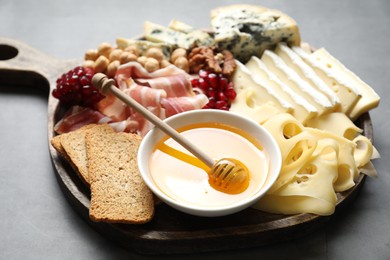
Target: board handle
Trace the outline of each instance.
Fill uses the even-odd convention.
[[[80,59],[76,60],[61,60],[54,58],[19,41],[13,39],[0,37],[0,83],[10,86],[20,86],[49,89],[55,87],[55,81],[58,76],[83,62]]]

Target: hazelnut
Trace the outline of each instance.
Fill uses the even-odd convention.
[[[120,56],[123,51],[119,49],[114,49],[109,55],[109,60],[112,61],[116,60],[120,60]]]
[[[168,67],[166,66],[172,65],[168,60],[164,59],[161,61],[160,62],[160,67],[163,68]]]
[[[113,48],[111,45],[112,44],[106,43],[101,43],[98,48],[98,54],[101,55],[105,56],[107,59],[109,56],[109,55],[111,52]]]
[[[98,50],[96,49],[90,49],[86,51],[85,56],[84,55],[85,60],[89,60],[94,61],[99,57]]]
[[[104,72],[106,69],[109,63],[109,60],[104,56],[102,55],[97,58],[97,59],[94,63],[94,64],[93,68],[96,73],[99,72]]]
[[[120,62],[117,60],[113,61],[108,65],[106,72],[106,75],[109,77],[114,77],[116,72],[117,71],[119,66],[120,66]]]
[[[187,53],[186,49],[182,48],[178,48],[174,50],[171,55],[171,62],[174,63],[178,57],[185,57],[185,58],[187,57]]]
[[[158,61],[160,61],[164,59],[164,56],[162,50],[156,47],[153,47],[149,48],[146,52],[145,56],[148,57],[156,59]]]
[[[140,54],[140,51],[137,46],[133,45],[130,45],[126,47],[124,51],[131,53],[132,53],[137,56],[141,55]]]
[[[175,60],[174,65],[177,67],[184,70],[184,71],[189,72],[189,64],[188,60],[184,57],[179,57]]]
[[[147,58],[145,62],[145,66],[144,64],[145,69],[149,72],[152,72],[159,69],[159,64],[158,60],[157,60],[154,58]]]
[[[137,61],[137,57],[138,58],[135,54],[124,51],[123,51],[120,56],[120,60],[119,58],[121,64],[122,64],[132,61]]]
[[[147,59],[147,57],[143,56],[141,56],[137,58],[137,62],[141,64],[143,66],[144,66]]]
[[[86,60],[83,65],[84,67],[89,68],[94,68],[94,66],[95,62],[92,60]]]

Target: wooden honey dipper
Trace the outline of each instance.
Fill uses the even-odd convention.
[[[232,194],[237,194],[246,190],[249,185],[250,174],[246,166],[238,160],[230,158],[223,158],[216,161],[210,157],[183,136],[173,128],[136,101],[116,87],[114,79],[108,79],[106,75],[101,73],[96,73],[92,79],[92,84],[100,90],[104,95],[111,93],[138,112],[157,127],[182,146],[209,167],[210,170],[207,173],[209,177],[209,184],[215,189],[222,192]]]

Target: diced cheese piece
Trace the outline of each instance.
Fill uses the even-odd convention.
[[[314,106],[315,106],[318,111],[318,115],[322,115],[331,111],[333,107],[329,100],[325,95],[313,88],[310,84],[305,81],[292,69],[277,55],[273,51],[266,50],[263,54],[261,59],[266,65],[270,71],[277,75],[280,80],[304,98]]]
[[[310,119],[317,115],[317,109],[312,105],[308,101],[297,94],[290,88],[278,79],[276,75],[269,71],[265,64],[257,57],[253,56],[246,64],[246,66],[252,74],[258,81],[265,85],[267,85],[278,93],[278,95],[293,105],[294,109],[291,113],[297,120],[304,124]]]
[[[250,71],[240,62],[237,59],[236,62],[237,67],[233,75],[232,80],[236,93],[239,94],[249,88],[251,88],[255,91],[252,96],[253,100],[256,105],[262,105],[270,102],[274,106],[281,112],[289,112],[293,109],[292,105],[280,97],[278,95],[274,90],[263,84],[257,80],[252,76]]]
[[[330,113],[317,118],[313,118],[313,119],[308,121],[306,126],[328,131],[338,136],[343,137],[349,140],[352,140],[359,135],[362,131],[362,129],[358,128],[351,120],[348,116],[341,112],[337,112],[333,113]]]
[[[260,57],[264,50],[274,48],[275,44],[282,42],[286,42],[291,45],[300,45],[300,39],[299,30],[295,21],[290,17],[280,11],[268,9],[260,6],[246,5],[240,5],[222,6],[211,11],[211,25],[215,40],[218,45],[221,49],[226,49],[232,52],[236,59],[244,63],[253,55]]]
[[[283,59],[284,62],[297,73],[300,77],[308,82],[313,87],[323,94],[327,96],[331,103],[335,112],[341,109],[341,105],[338,97],[334,91],[328,86],[323,81],[314,71],[311,67],[306,64],[292,49],[285,44],[278,44],[275,50],[276,54]]]
[[[312,55],[318,61],[329,68],[335,74],[341,74],[344,78],[358,89],[362,96],[349,114],[352,120],[356,119],[362,114],[378,106],[380,99],[379,95],[368,85],[364,82],[355,74],[343,65],[340,61],[335,58],[330,54],[323,48],[314,51]]]
[[[245,90],[240,92],[236,97],[229,110],[231,112],[236,113],[251,119],[261,124],[263,123],[272,117],[280,113],[278,109],[270,103],[268,103],[261,105],[257,105],[254,99],[255,92],[253,88],[246,88]]]
[[[346,114],[349,115],[349,114],[357,103],[361,97],[360,91],[343,77],[339,74],[331,70],[326,66],[319,62],[310,54],[309,54],[299,47],[293,45],[292,50],[295,52],[308,64],[327,85],[336,93],[339,98],[341,105],[341,111]]]

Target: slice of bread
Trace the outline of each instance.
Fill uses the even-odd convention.
[[[89,182],[88,165],[86,152],[85,137],[86,132],[99,125],[93,124],[89,124],[77,130],[64,134],[58,135],[51,139],[51,143],[56,150],[70,163],[72,167],[77,173],[83,182],[89,187]],[[115,132],[107,124],[103,127],[109,132]]]
[[[88,131],[85,136],[87,151],[88,169],[91,193],[90,218],[94,221],[101,222],[141,224],[150,221],[154,214],[154,206],[153,195],[144,182],[139,172],[137,161],[137,152],[142,138],[138,135],[126,133],[107,133],[103,127],[99,128],[93,128],[93,131]]]

